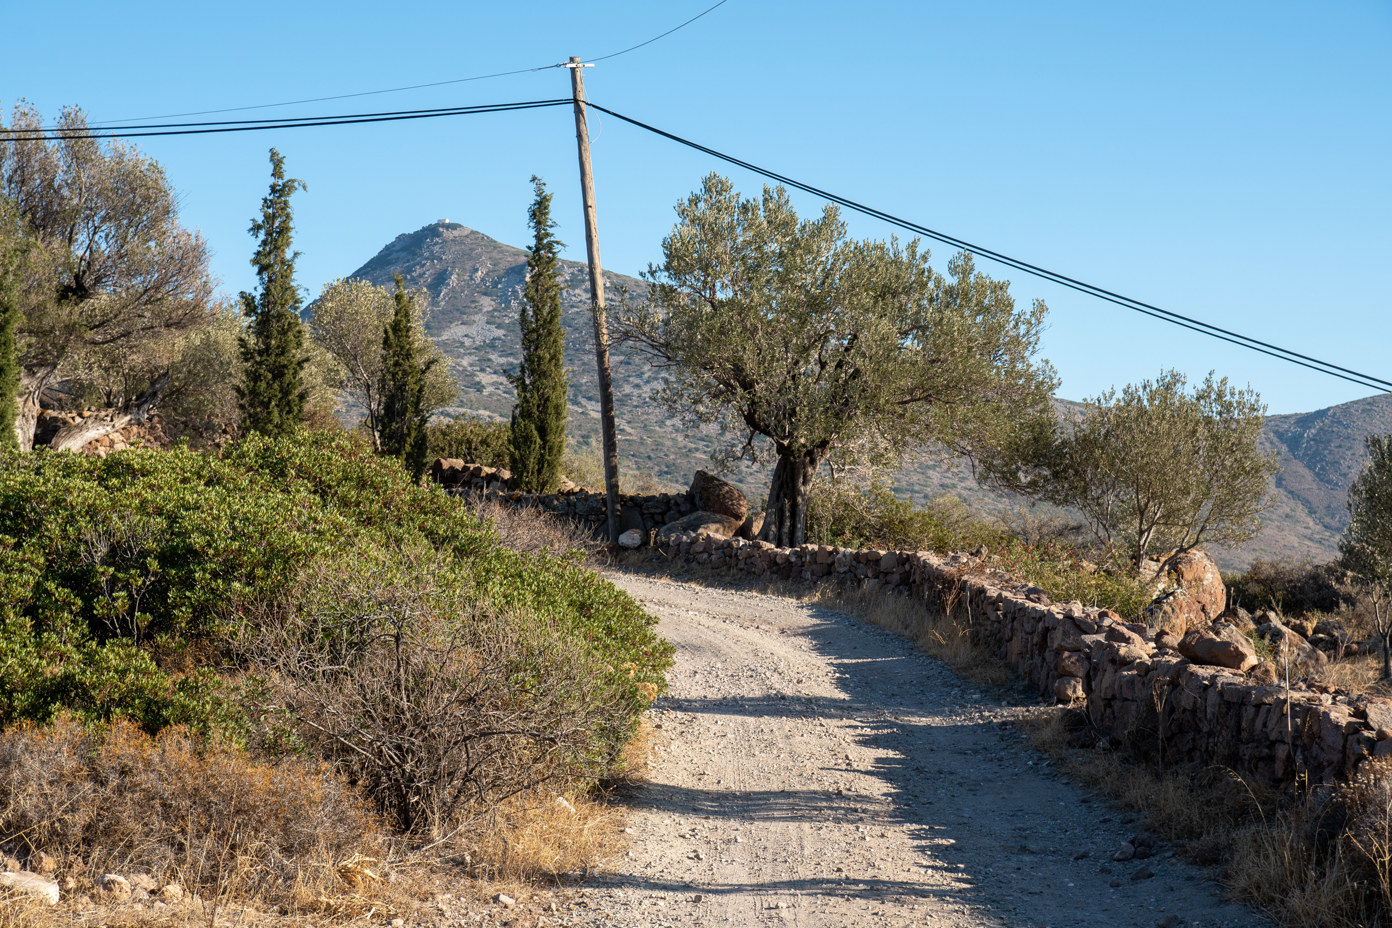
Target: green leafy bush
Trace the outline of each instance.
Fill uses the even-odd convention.
[[[427,427],[427,446],[429,457],[451,458],[491,467],[506,468],[509,461],[509,426],[507,422],[485,420],[475,416],[463,415],[446,421],[432,422]]]
[[[882,483],[859,489],[831,483],[819,488],[812,501],[808,517],[808,539],[814,543],[846,547],[947,552],[985,549],[993,558],[993,563],[1020,580],[1043,588],[1057,601],[1079,600],[1087,605],[1110,608],[1128,618],[1136,619],[1149,600],[1139,582],[1123,573],[1101,569],[1087,561],[1078,548],[1054,539],[1024,540],[999,525],[984,521],[956,497],[942,497],[920,508],[898,498]]]
[[[308,746],[343,767],[366,787],[399,791],[399,784],[368,778],[304,727],[290,734],[264,704],[273,652],[255,645],[280,634],[285,653],[301,654],[311,664],[359,668],[372,679],[399,665],[383,659],[379,634],[410,645],[414,669],[340,720],[357,727],[372,717],[405,744],[450,709],[435,698],[442,692],[471,693],[478,714],[519,720],[534,742],[551,746],[539,762],[551,774],[599,775],[632,733],[639,715],[662,690],[672,648],[654,635],[654,621],[630,598],[567,555],[507,550],[488,522],[467,502],[411,480],[398,462],[376,456],[367,441],[342,432],[306,434],[277,440],[252,435],[217,458],[189,451],[133,451],[99,458],[43,453],[0,455],[0,725],[48,721],[64,710],[87,724],[127,718],[153,733],[175,725],[225,733],[272,750]],[[518,761],[501,767],[515,784],[535,780],[535,763]],[[214,670],[244,679],[245,697],[233,704]],[[403,816],[381,794],[377,803],[415,831],[419,809]],[[483,783],[485,765],[458,782]],[[348,693],[351,676],[325,693]],[[314,633],[285,636],[310,621]],[[473,686],[483,666],[488,685]],[[374,745],[391,741],[379,730]],[[294,679],[283,667],[276,680]]]

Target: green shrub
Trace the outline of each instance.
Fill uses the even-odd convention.
[[[269,703],[280,707],[297,739],[363,787],[398,831],[436,836],[452,828],[467,805],[492,804],[547,781],[606,776],[631,734],[638,713],[651,699],[634,694],[635,680],[607,664],[585,636],[561,633],[541,616],[477,596],[466,568],[423,547],[397,552],[367,546],[349,554],[344,564],[324,565],[301,580],[295,608],[284,621],[261,624],[244,644],[265,676]]]
[[[1121,572],[1105,571],[1088,562],[1078,548],[1053,538],[1026,541],[998,525],[983,520],[956,497],[938,498],[920,509],[896,497],[883,483],[856,490],[843,484],[830,484],[819,487],[808,510],[808,537],[810,542],[844,547],[947,552],[985,549],[993,558],[994,564],[1018,579],[1046,590],[1055,601],[1079,600],[1087,605],[1113,609],[1128,619],[1136,619],[1149,600],[1140,583]]]
[[[1001,543],[1007,534],[980,519],[956,497],[943,497],[929,502],[925,508],[915,508],[911,502],[898,499],[886,485],[877,482],[862,490],[834,482],[817,487],[810,504],[807,522],[807,535],[809,542],[844,547],[871,547],[898,550],[921,550],[946,551],[974,549],[984,544],[989,547]]]
[[[440,692],[468,692],[484,666],[489,685],[475,688],[473,708],[488,718],[529,713],[528,736],[563,752],[544,755],[547,775],[578,771],[592,777],[614,762],[642,712],[663,688],[672,648],[653,633],[654,621],[625,594],[580,565],[575,555],[510,551],[470,503],[411,480],[398,462],[376,456],[366,440],[344,433],[311,433],[278,440],[253,435],[216,458],[186,450],[122,452],[102,459],[50,453],[0,455],[0,725],[49,721],[63,711],[88,724],[127,718],[153,733],[175,725],[221,733],[275,750],[310,747],[353,774],[399,822],[418,820],[383,798],[399,785],[371,780],[325,741],[287,730],[265,709],[265,680],[256,674],[270,653],[252,644],[311,620],[316,630],[293,652],[385,673],[379,633],[412,644],[414,672],[377,691],[381,703],[343,721],[355,724],[372,715],[405,744],[449,708],[433,701]],[[213,670],[246,677],[244,697],[233,703]],[[515,784],[537,779],[521,761],[502,765]],[[324,590],[346,591],[338,607]],[[401,618],[394,631],[382,625],[391,614]]]
[[[509,426],[507,422],[486,420],[476,416],[462,415],[449,420],[430,423],[427,427],[427,445],[429,458],[456,458],[465,462],[498,468],[507,468],[509,460]]]

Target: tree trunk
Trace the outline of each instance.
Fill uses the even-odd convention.
[[[803,544],[805,537],[807,506],[813,481],[826,452],[819,449],[809,451],[780,453],[773,474],[764,524],[758,539],[783,547],[793,547]]]
[[[44,367],[33,371],[25,370],[21,372],[18,399],[19,408],[15,427],[19,448],[23,451],[32,451],[40,406],[40,395],[54,372],[53,367]]]
[[[153,409],[169,379],[168,372],[160,375],[146,392],[122,407],[106,409],[84,419],[61,428],[54,436],[48,446],[53,450],[80,450],[89,443],[133,423],[145,421]]]

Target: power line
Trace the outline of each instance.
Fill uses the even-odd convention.
[[[589,106],[632,125],[760,175],[918,234],[989,259],[1006,266],[1175,325],[1380,392],[1392,391],[1392,381],[1362,373],[1131,298],[971,243],[802,182],[660,129],[591,102]]]
[[[212,115],[356,98],[368,96],[431,88],[537,72],[562,67],[564,62],[558,63],[404,86],[255,105],[250,105],[140,117],[105,120],[90,125],[94,128],[109,128],[116,125],[147,122],[157,119],[177,119],[194,116]],[[721,0],[695,16],[660,34],[623,50],[599,57],[585,60],[591,62],[603,61],[623,55],[653,43],[695,22],[730,0]]]
[[[93,125],[97,128],[105,128],[118,124],[144,122],[155,119],[169,119],[205,115],[211,115],[330,101],[429,88],[548,70],[563,66],[559,64],[554,64],[447,80],[398,87],[264,104],[243,106],[116,120],[108,120]]]
[[[1174,325],[1379,392],[1392,391],[1392,382],[1329,362],[1187,316],[1063,275],[879,210],[762,167],[660,129],[589,101],[588,106],[632,125],[783,184],[926,237],[976,254],[1017,270]],[[0,129],[0,142],[188,135],[345,125],[502,112],[571,105],[571,98],[484,105],[302,118],[166,124],[162,126],[110,127],[94,132],[23,133]]]
[[[653,43],[671,34],[700,19],[724,4],[729,0],[720,0],[717,3],[675,27],[652,38],[638,44],[614,53],[596,58],[585,59],[590,63],[606,60],[623,55]]]
[[[105,139],[192,135],[360,124],[514,111],[572,105],[572,98],[554,99],[459,107],[352,114],[319,117],[165,124],[161,126],[110,127],[84,132],[28,132],[0,129],[0,141],[45,141],[83,139]]]

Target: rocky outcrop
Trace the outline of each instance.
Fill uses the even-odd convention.
[[[1280,666],[1288,661],[1294,667],[1302,671],[1327,663],[1327,659],[1323,653],[1311,645],[1303,636],[1284,624],[1277,616],[1269,615],[1266,623],[1256,627],[1252,633],[1271,647],[1273,655],[1273,662]]]
[[[1217,565],[1203,549],[1193,548],[1145,562],[1141,565],[1142,577],[1151,577],[1149,592],[1153,600],[1143,615],[1148,626],[1181,637],[1216,620],[1223,614],[1226,604],[1226,591]]]
[[[697,510],[723,515],[738,522],[743,522],[749,511],[747,499],[738,487],[704,470],[696,470],[688,493]]]

